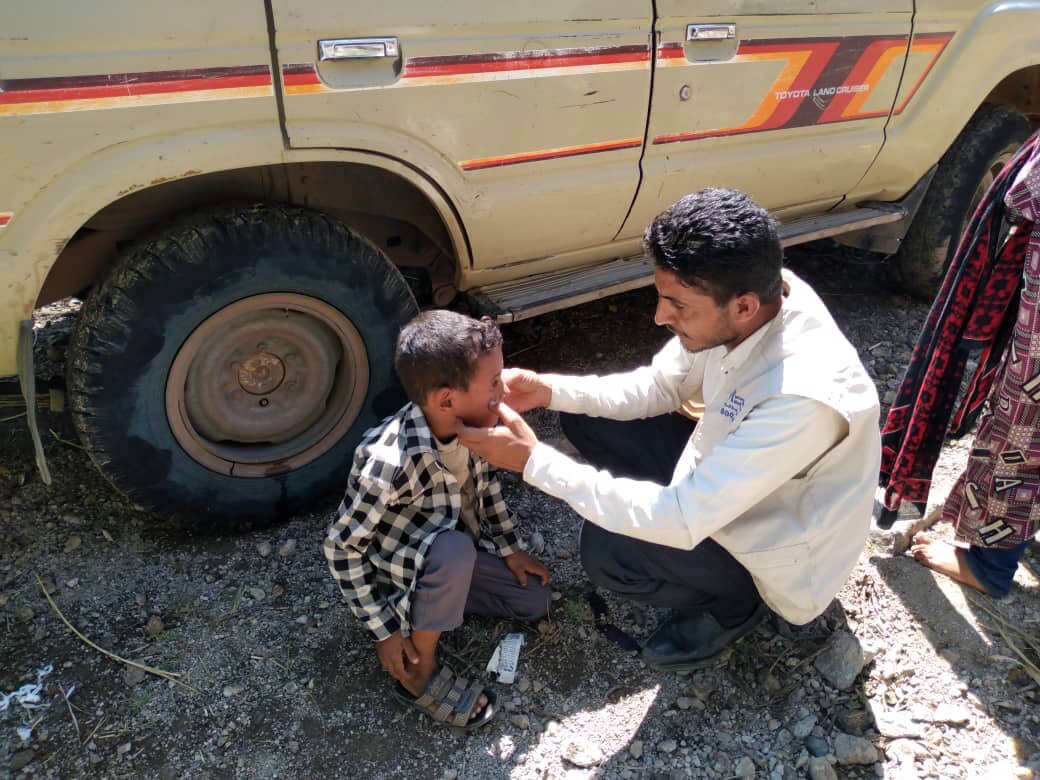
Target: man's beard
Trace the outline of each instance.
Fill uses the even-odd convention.
[[[686,346],[687,337],[679,331],[669,325],[664,326],[674,335],[680,339],[680,343],[686,351],[695,354],[703,351],[707,351],[726,344],[736,338],[736,333],[727,338],[721,338],[710,343],[692,348]]]

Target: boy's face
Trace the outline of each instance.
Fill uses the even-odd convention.
[[[495,425],[498,420],[498,406],[504,396],[504,389],[501,377],[504,365],[502,350],[500,346],[478,359],[477,367],[466,390],[451,390],[452,409],[455,416],[468,426],[475,427],[487,427]]]

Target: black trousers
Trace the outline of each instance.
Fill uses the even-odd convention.
[[[679,615],[708,610],[723,626],[738,625],[762,602],[750,574],[731,554],[709,537],[689,551],[648,542],[607,531],[586,520],[582,525],[580,543],[581,560],[588,577],[594,584],[629,599],[652,606],[672,608]],[[615,475],[664,484],[670,483],[675,465],[695,426],[693,421],[676,413],[641,420],[619,421],[562,413],[560,417],[563,430],[567,437],[590,463]]]

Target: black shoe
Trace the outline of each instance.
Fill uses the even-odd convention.
[[[749,633],[768,616],[770,610],[764,603],[760,603],[753,613],[743,622],[731,628],[725,628],[707,611],[692,616],[673,618],[667,621],[648,638],[641,652],[641,658],[648,666],[661,671],[691,671],[712,666],[727,646]]]

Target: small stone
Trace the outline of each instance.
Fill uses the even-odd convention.
[[[767,728],[772,731],[777,730],[781,725],[779,720],[775,719],[770,719],[767,723]]]
[[[14,754],[11,759],[10,768],[12,772],[18,772],[30,763],[34,759],[35,755],[34,751],[30,750],[24,750]]]
[[[734,769],[734,776],[742,778],[754,778],[756,770],[754,761],[749,756],[742,756],[736,763]]]
[[[258,553],[262,558],[266,558],[271,555],[272,549],[271,543],[265,540],[258,543],[256,548]]]
[[[599,764],[605,759],[601,749],[596,745],[577,737],[567,743],[562,754],[563,758],[569,762],[581,768],[590,768]]]
[[[793,736],[798,739],[804,739],[810,735],[816,724],[816,715],[810,715],[794,723],[790,730]]]
[[[164,629],[164,625],[162,619],[156,615],[152,615],[148,620],[144,628],[144,631],[147,636],[152,637],[158,636]]]
[[[558,591],[552,591],[551,598],[553,602],[557,602],[563,598],[563,594]]]
[[[841,733],[835,735],[835,753],[839,763],[844,765],[855,764],[874,764],[878,759],[877,751],[872,743],[863,738]]]
[[[134,666],[128,666],[124,673],[124,682],[129,687],[134,687],[142,683],[147,678],[147,673],[143,670]]]
[[[677,742],[673,739],[667,739],[657,744],[657,751],[664,753],[669,754],[675,751],[677,747]]]
[[[822,757],[827,755],[830,751],[829,745],[825,739],[817,736],[810,736],[805,739],[805,745],[810,754],[815,757]]]
[[[691,684],[689,690],[695,697],[705,703],[714,691],[716,686],[714,679],[706,675],[702,675],[693,679]]]
[[[283,595],[284,595],[285,591],[281,585],[275,584],[271,589],[271,599],[277,599]]]
[[[33,620],[35,614],[31,607],[25,606],[15,611],[15,616],[18,621],[22,623],[27,623]]]
[[[540,693],[544,688],[544,683],[540,681],[535,681],[532,685],[532,689],[534,693]]]
[[[78,587],[80,582],[79,578],[73,578],[65,581],[65,586],[71,589],[74,589]]]
[[[543,535],[538,531],[534,531],[528,539],[528,546],[529,552],[536,555],[544,552],[545,546],[545,540]]]
[[[819,757],[809,758],[808,765],[808,772],[810,780],[838,780],[837,773],[830,763],[825,758]]]
[[[693,704],[693,700],[688,697],[682,696],[676,700],[676,706],[681,710],[689,710]]]
[[[279,548],[278,553],[280,557],[286,557],[290,556],[295,552],[297,544],[296,539],[289,539],[282,544]]]
[[[442,780],[457,780],[458,776],[458,771],[455,769],[446,769],[442,775]]]
[[[945,723],[956,725],[965,725],[969,723],[971,719],[971,712],[966,706],[948,702],[944,702],[937,707],[933,717],[927,719],[934,722]]]
[[[840,690],[846,690],[852,685],[857,675],[862,671],[864,664],[864,656],[862,648],[857,638],[846,631],[838,630],[833,633],[825,648],[815,660],[814,665],[817,670],[831,686]]]
[[[630,755],[637,760],[641,759],[643,755],[643,742],[640,740],[634,740],[631,744],[629,748]]]
[[[525,730],[530,728],[530,722],[528,716],[520,714],[522,715],[513,715],[510,717],[510,721],[516,728]]]
[[[240,694],[244,691],[244,686],[240,685],[228,685],[223,688],[223,697],[230,698],[236,696]]]
[[[128,753],[129,753],[132,747],[132,742],[127,742],[121,744],[117,746],[117,756],[123,756]]]
[[[863,736],[867,730],[871,728],[875,725],[873,716],[869,710],[855,710],[841,709],[837,714],[836,719],[838,726],[847,733],[857,736]]]
[[[82,537],[78,535],[72,535],[68,537],[64,546],[64,550],[66,553],[74,551],[80,548],[82,544]]]
[[[215,582],[216,580],[215,576],[211,574],[207,574],[204,576],[204,580],[207,584],[211,584]]]
[[[255,587],[247,588],[247,592],[254,601],[262,601],[265,597],[265,593],[262,589]]]
[[[138,606],[144,606],[146,603],[146,597],[142,594],[136,594],[135,601]]]

